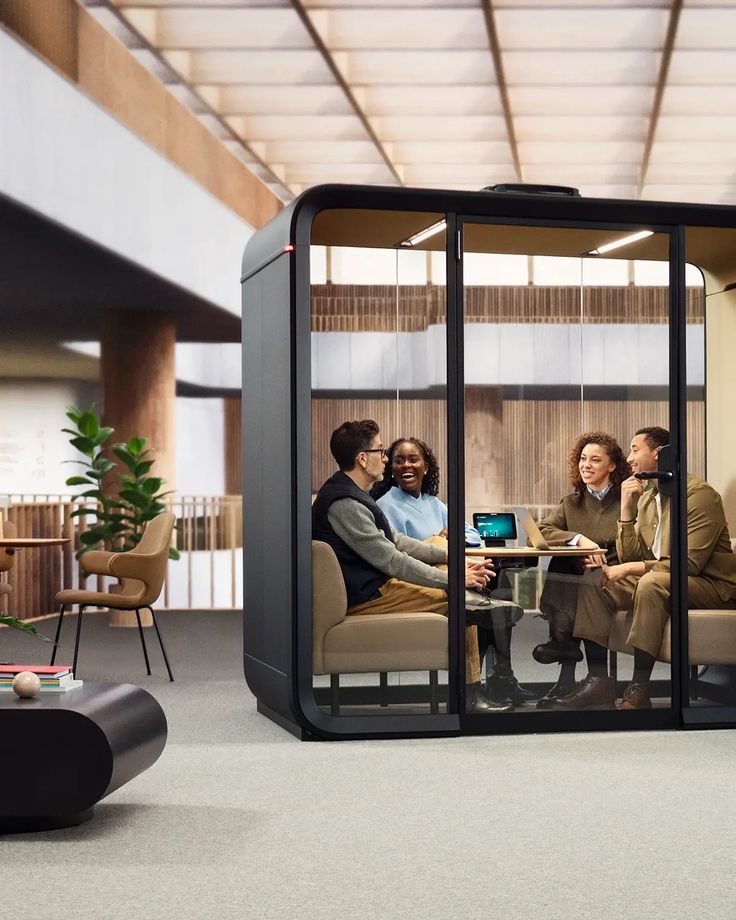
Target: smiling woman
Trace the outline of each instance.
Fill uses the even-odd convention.
[[[372,494],[387,517],[393,530],[423,541],[434,535],[447,536],[448,508],[438,497],[440,477],[439,464],[433,451],[424,441],[412,437],[398,439],[392,443],[387,452],[388,460],[383,478],[372,490]],[[475,529],[465,524],[465,545],[479,547],[482,539]]]

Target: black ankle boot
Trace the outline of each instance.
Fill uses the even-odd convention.
[[[536,708],[542,709],[553,708],[557,707],[558,700],[562,697],[567,695],[575,690],[576,684],[573,676],[572,680],[560,680],[542,697],[538,700]]]
[[[513,704],[509,701],[500,701],[489,699],[486,694],[480,682],[466,685],[466,712],[471,713],[505,712],[514,709]]]
[[[489,699],[500,701],[508,700],[515,706],[537,699],[537,694],[521,685],[510,668],[502,669],[496,668],[493,673],[488,679],[486,685]]]

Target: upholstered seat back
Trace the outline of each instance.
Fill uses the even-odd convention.
[[[135,601],[135,606],[149,606],[156,601],[162,589],[167,569],[168,551],[175,522],[175,515],[170,512],[163,512],[147,523],[140,541],[135,548],[126,553],[128,566],[132,566],[135,558],[135,575],[123,578],[121,590],[116,596],[126,604]]]
[[[314,673],[324,673],[324,643],[327,632],[345,618],[347,610],[347,596],[341,570],[335,553],[329,545],[321,541],[312,541],[312,624]]]

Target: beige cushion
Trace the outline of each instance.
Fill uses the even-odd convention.
[[[694,609],[689,611],[689,664],[694,665],[717,664],[736,664],[736,609]],[[633,655],[634,649],[626,644],[632,621],[632,613],[624,611],[617,611],[609,640],[609,649]],[[671,662],[670,621],[666,625],[658,660]]]
[[[446,669],[448,664],[448,622],[446,617],[432,613],[385,613],[387,614],[349,616],[330,630],[325,638],[323,663],[324,673],[355,673]]]
[[[339,564],[332,548],[324,542],[312,540],[312,596],[313,674],[365,673],[387,671],[435,670],[448,668],[448,623],[446,617],[428,612],[400,612],[386,614],[347,616],[347,595]]]

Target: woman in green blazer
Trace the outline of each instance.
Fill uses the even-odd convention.
[[[564,496],[555,510],[546,516],[538,525],[549,546],[575,545],[605,552],[608,565],[617,563],[616,546],[617,521],[620,505],[620,485],[632,473],[623,452],[615,438],[605,432],[595,431],[581,434],[572,447],[568,462],[572,492]],[[548,708],[556,705],[558,700],[575,689],[575,664],[583,658],[579,640],[572,636],[580,594],[586,587],[585,560],[581,557],[556,557],[551,561],[540,600],[540,613],[549,622],[549,641],[535,647],[533,657],[541,663],[558,662],[562,664],[558,682],[538,703],[538,708]]]

